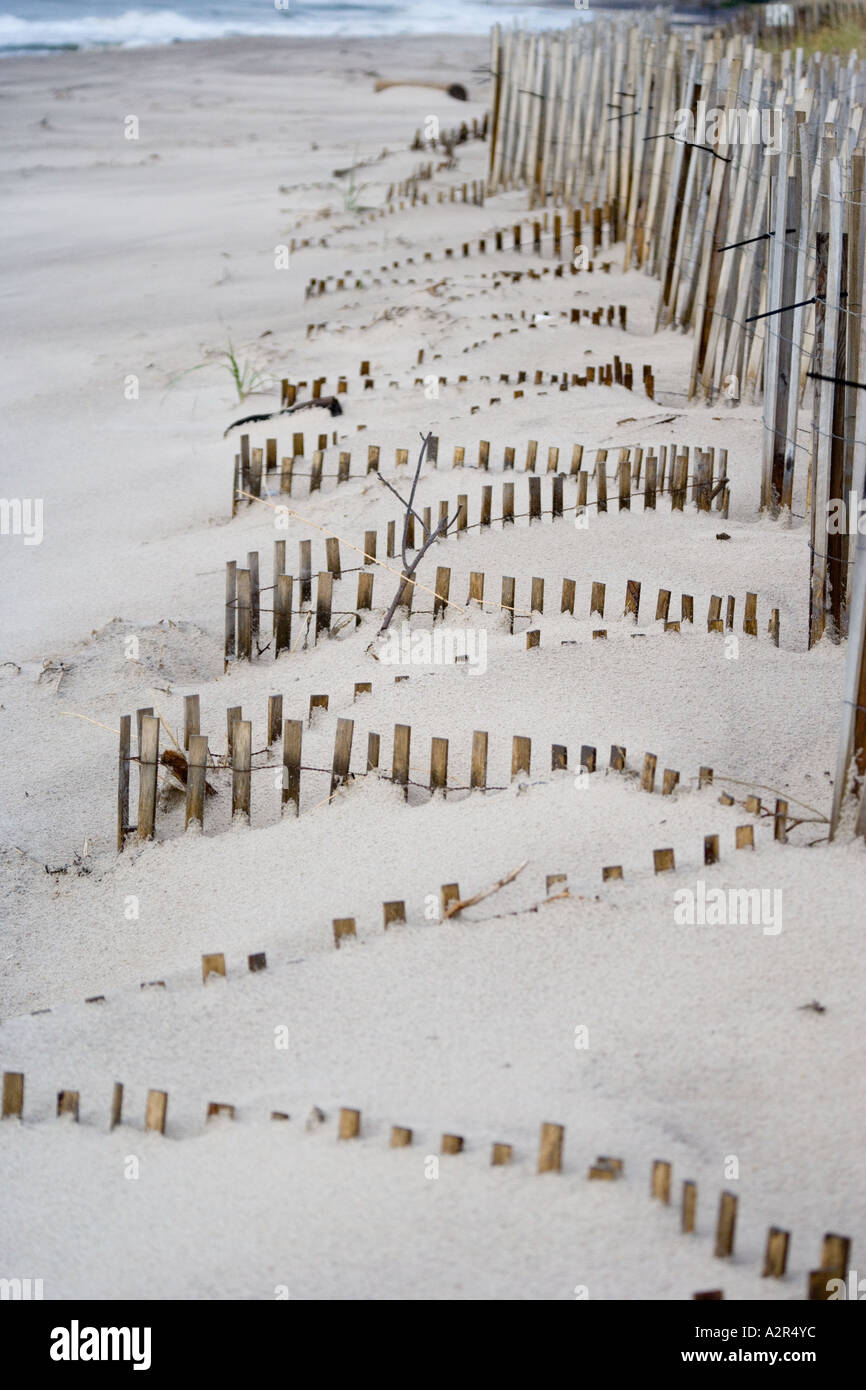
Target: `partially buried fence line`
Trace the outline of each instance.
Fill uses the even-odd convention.
[[[204,827],[206,799],[219,793],[208,779],[231,772],[231,822],[250,825],[253,773],[268,773],[273,790],[279,792],[278,815],[300,813],[302,772],[313,776],[314,808],[330,802],[348,783],[370,776],[397,784],[407,802],[412,787],[414,800],[441,795],[504,792],[516,783],[527,784],[532,772],[532,742],[524,735],[511,738],[510,773],[496,786],[488,780],[488,731],[475,731],[472,735],[469,782],[449,780],[449,739],[432,737],[428,774],[410,766],[411,725],[394,725],[390,776],[382,769],[380,733],[368,732],[365,753],[356,753],[354,771],[352,767],[355,721],[338,717],[330,768],[302,763],[303,719],[283,719],[283,696],[274,694],[268,701],[266,743],[261,750],[253,751],[252,722],[244,719],[239,705],[226,710],[226,753],[214,755],[200,731],[199,697],[185,697],[184,751],[176,746],[159,754],[159,721],[148,708],[137,711],[137,756],[131,753],[131,715],[122,716],[119,736],[117,802],[117,847],[123,851],[127,835],[135,832],[139,840],[155,838],[160,769],[168,785],[185,796],[185,826]],[[640,773],[627,771],[625,746],[612,743],[608,771],[640,779],[640,790],[651,794],[656,790],[657,756],[645,753]],[[535,775],[537,785],[547,785],[551,774],[568,771],[568,745],[557,743],[550,747],[549,773]],[[577,775],[582,784],[599,771],[596,746],[580,745]],[[788,801],[777,800],[773,814],[775,838],[784,841],[788,830],[801,822],[788,816]],[[136,826],[130,820],[130,767],[138,766],[138,816]],[[681,790],[679,771],[664,769],[660,791],[664,797]],[[329,704],[326,694],[310,697],[308,724]],[[768,817],[759,797],[751,795],[742,803],[750,814]],[[712,783],[712,769],[702,766],[695,780],[699,789]],[[282,739],[282,761],[270,762],[270,749]],[[740,804],[725,791],[719,799],[725,805]]]
[[[823,1236],[819,1268],[808,1272],[806,1299],[822,1302],[837,1297],[848,1279],[852,1243],[849,1237],[832,1231]],[[564,1159],[565,1126],[558,1123],[542,1122],[533,1163],[537,1175],[568,1172]],[[731,1259],[734,1253],[739,1197],[727,1191],[721,1191],[713,1233],[715,1259]],[[790,1232],[772,1225],[769,1229],[761,1265],[761,1278],[786,1279],[791,1240]],[[2,1086],[2,1121],[24,1123],[25,1074],[5,1071]],[[166,1137],[169,1095],[166,1091],[150,1089],[146,1095],[143,1131]],[[669,1160],[652,1160],[649,1176],[650,1199],[670,1207],[673,1167]],[[624,1182],[626,1162],[620,1157],[600,1154],[586,1169],[587,1181]],[[681,1234],[697,1237],[697,1184],[691,1180],[683,1181],[679,1220]],[[363,1141],[361,1110],[344,1106],[337,1111],[336,1140],[342,1143]],[[515,1164],[530,1157],[529,1153],[521,1154],[513,1143],[487,1139],[491,1168]],[[389,1127],[389,1148],[431,1147],[430,1137],[419,1136],[418,1130],[402,1124]],[[64,1090],[56,1093],[56,1116],[69,1123],[80,1124],[81,1097],[78,1091]],[[443,1156],[470,1155],[475,1147],[464,1134],[446,1131],[438,1138],[439,1153]],[[131,1125],[124,1111],[124,1084],[114,1082],[108,1118],[108,1131]],[[205,1124],[238,1122],[238,1107],[235,1102],[208,1101],[205,1112]],[[328,1116],[316,1105],[306,1120],[305,1132],[317,1133],[327,1124]],[[281,1125],[292,1122],[289,1110],[270,1110],[271,1121]],[[721,1290],[695,1292],[695,1299],[721,1298]],[[381,1132],[382,1120],[367,1121],[368,1128]]]
[[[382,282],[375,276],[397,270],[420,269],[429,264],[458,264],[463,260],[492,253],[510,252],[524,260],[549,253],[555,262],[554,277],[561,278],[567,264],[572,275],[594,271],[594,257],[612,245],[615,216],[611,203],[603,206],[568,207],[549,214],[545,211],[542,217],[528,220],[522,217],[506,226],[492,229],[476,241],[464,241],[458,247],[444,247],[439,252],[425,251],[420,260],[410,257],[374,267],[368,266],[359,271],[349,268],[340,275],[333,273],[323,278],[312,276],[305,288],[305,299],[317,298],[323,295],[378,287]],[[522,273],[534,278],[532,269],[518,272],[498,268],[490,272],[491,277],[512,275],[519,279]]]
[[[299,542],[298,575],[286,574],[286,541],[274,542],[273,581],[270,586],[261,585],[259,551],[248,552],[246,567],[227,561],[225,590],[224,669],[233,661],[251,661],[272,652],[274,659],[338,634],[346,627],[358,628],[366,616],[386,612],[375,604],[376,532],[367,532],[361,566],[343,567],[339,539],[331,536],[325,543],[325,569],[315,573],[315,605],[313,599],[312,541]],[[577,580],[563,577],[558,586],[559,607],[548,597],[557,587],[538,575],[520,581],[522,592],[529,591],[523,608],[517,602],[517,578],[503,575],[497,591],[483,571],[469,571],[466,598],[457,604],[452,597],[452,568],[438,565],[433,588],[403,577],[397,606],[403,618],[429,616],[436,624],[452,609],[461,614],[484,612],[495,616],[514,634],[516,620],[529,620],[548,611],[579,618]],[[659,587],[651,621],[665,633],[679,633],[695,626],[694,595],[680,594],[679,617],[672,617],[673,590]],[[427,627],[418,629],[431,644],[429,662],[450,665],[466,656],[464,639],[457,640],[461,629],[443,632],[439,624],[431,637]],[[735,632],[737,609],[736,596],[710,595],[706,621],[707,632]],[[587,618],[610,619],[606,582],[593,581],[585,604]],[[642,582],[629,579],[620,616],[637,627],[641,614]],[[743,605],[742,634],[753,637],[759,636],[758,594],[747,591]],[[334,606],[334,585],[354,574],[358,574],[355,607],[345,610]],[[779,609],[772,609],[766,627],[777,647],[780,632]],[[401,582],[401,571],[393,566],[384,566],[392,600],[395,580]],[[410,662],[414,657],[401,649],[394,664]],[[608,629],[597,629],[593,635],[606,638]],[[389,558],[393,553],[393,535],[389,530]],[[421,590],[421,607],[417,603],[416,586]],[[632,635],[646,636],[647,628]]]
[[[544,514],[558,519],[565,512],[588,508],[600,513],[608,511],[608,483],[617,488],[616,509],[629,511],[633,500],[642,499],[644,511],[656,509],[658,497],[669,494],[671,511],[683,511],[690,500],[700,513],[715,509],[727,517],[730,500],[730,480],[727,474],[727,450],[673,444],[596,449],[576,442],[568,446],[551,446],[539,458],[539,441],[528,440],[520,469],[517,445],[504,445],[501,470],[528,473],[526,510],[515,512],[515,482],[503,482],[499,515],[494,518],[492,485],[482,489],[478,526],[483,528],[496,522],[509,523],[521,518],[539,522]],[[266,449],[249,447],[249,436],[241,436],[241,452],[235,456],[232,515],[237,513],[238,506],[265,499],[292,497],[296,477],[309,478],[309,495],[321,489],[323,477],[336,477],[338,485],[356,475],[351,474],[351,452],[340,451],[338,473],[324,473],[324,449],[315,450],[309,472],[297,468],[298,459],[303,459],[303,434],[294,434],[292,455],[283,457],[277,478],[276,440],[268,440]],[[491,471],[491,442],[480,439],[477,450],[454,444],[452,467]],[[426,458],[431,470],[421,475],[423,480],[439,470],[440,439],[430,435]],[[380,472],[383,451],[379,445],[367,445],[365,476]],[[550,477],[550,506],[542,508],[541,477],[535,470],[543,465],[542,472]],[[393,468],[408,469],[410,454],[408,448],[396,448]],[[565,482],[577,489],[574,504],[564,505]],[[468,497],[460,530],[470,529]],[[430,525],[432,507],[423,508],[424,524]],[[615,472],[607,472],[615,454]],[[439,501],[440,516],[447,502]],[[569,472],[563,471],[567,458]]]

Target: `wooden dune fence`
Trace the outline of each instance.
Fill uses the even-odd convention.
[[[527,735],[514,735],[510,742],[510,774],[494,785],[488,778],[489,732],[476,730],[472,735],[469,782],[449,780],[449,739],[431,738],[428,775],[411,766],[412,726],[394,725],[390,776],[380,765],[381,736],[368,731],[365,750],[352,769],[355,720],[338,717],[331,767],[319,767],[302,762],[304,720],[283,718],[283,697],[279,693],[268,698],[265,747],[253,751],[252,726],[238,705],[226,711],[226,754],[215,755],[201,731],[200,704],[197,694],[184,698],[184,748],[175,747],[159,754],[161,720],[149,708],[136,711],[137,757],[132,754],[132,717],[122,716],[119,736],[117,798],[117,847],[122,852],[127,836],[135,832],[139,841],[155,838],[160,770],[185,797],[185,826],[204,827],[207,798],[219,795],[212,781],[224,771],[231,771],[231,819],[250,824],[253,774],[268,773],[270,785],[280,791],[277,814],[300,814],[302,773],[314,775],[316,806],[329,803],[343,786],[369,775],[396,784],[408,802],[411,786],[422,799],[435,795],[505,792],[516,779],[527,780],[533,775],[532,741]],[[725,791],[719,799],[725,805],[742,804],[750,815],[773,817],[775,839],[785,841],[790,825],[787,801],[777,800],[772,814],[762,806],[761,798],[751,793],[741,804]],[[652,794],[656,790],[657,756],[646,752],[639,774],[642,791]],[[579,776],[590,776],[599,770],[596,746],[580,745]],[[555,742],[549,752],[549,773],[568,772],[568,745]],[[628,775],[626,747],[615,742],[610,745],[609,771]],[[130,771],[134,762],[138,767],[137,824],[130,822]],[[660,794],[671,795],[680,788],[680,772],[664,768]],[[653,851],[656,873],[675,868],[672,848]],[[309,704],[308,724],[329,705],[328,695],[312,695]],[[718,835],[704,838],[704,863],[716,863],[718,856]],[[750,825],[737,828],[737,848],[754,848],[754,837]],[[713,783],[713,769],[701,766],[695,780],[699,788]],[[370,682],[355,685],[355,700],[372,692]],[[282,758],[277,764],[270,761],[270,749],[282,741]],[[604,871],[603,877],[622,877],[621,865]],[[547,782],[536,766],[535,779]]]
[[[853,425],[860,393],[845,381],[861,382],[862,320],[864,102],[866,98],[866,60],[798,51],[764,52],[744,33],[671,30],[660,17],[600,20],[551,35],[494,30],[492,70],[496,74],[488,188],[527,187],[532,202],[566,198],[606,203],[615,237],[624,243],[624,266],[641,268],[660,280],[657,322],[693,329],[693,354],[688,390],[734,400],[763,391],[765,435],[761,506],[791,508],[796,455],[809,464],[808,493],[813,517],[824,518],[826,497],[847,497],[855,440]],[[814,573],[815,600],[840,620],[847,540],[844,555],[827,575],[820,564]],[[798,432],[797,406],[814,383],[814,438]]]
[[[224,668],[234,659],[250,661],[271,651],[274,659],[336,634],[346,626],[359,627],[365,614],[384,612],[395,591],[395,581],[403,583],[397,608],[404,619],[423,614],[441,620],[452,610],[463,616],[469,611],[486,612],[501,618],[513,634],[516,619],[532,620],[545,612],[545,591],[550,612],[550,592],[559,590],[559,613],[580,617],[576,579],[567,578],[552,583],[537,575],[521,580],[520,593],[528,595],[520,607],[515,576],[501,576],[498,600],[490,596],[497,588],[482,571],[469,571],[466,600],[454,600],[451,567],[436,566],[434,588],[403,578],[400,569],[376,560],[377,532],[366,532],[362,566],[343,567],[338,538],[331,536],[325,544],[325,569],[317,570],[315,601],[313,605],[312,541],[299,542],[299,574],[286,574],[286,541],[274,542],[272,585],[262,586],[259,551],[248,552],[246,568],[228,561],[226,571]],[[694,625],[694,596],[682,593],[679,601],[680,617],[672,618],[673,590],[659,588],[653,618],[666,634]],[[707,615],[707,632],[735,631],[736,597],[711,595]],[[640,616],[642,583],[636,579],[627,581],[622,616],[637,626]],[[334,608],[334,584],[357,573],[357,595],[353,609]],[[595,580],[583,605],[590,619],[605,619],[606,583]],[[743,635],[758,637],[758,594],[750,592],[744,597]],[[388,589],[386,601],[376,610],[372,564],[383,568]],[[779,609],[772,610],[766,627],[777,647],[780,634]],[[395,523],[388,523],[388,556],[395,555]],[[527,648],[540,646],[540,631],[527,632]],[[607,638],[607,628],[593,630],[593,638]]]
[[[826,1233],[823,1238],[819,1267],[808,1274],[806,1298],[813,1301],[827,1301],[836,1280],[847,1281],[851,1254],[851,1238],[837,1233]],[[538,1175],[564,1172],[565,1125],[545,1121],[540,1126],[535,1168]],[[714,1258],[729,1259],[734,1255],[738,1196],[728,1191],[721,1191],[714,1228]],[[782,1280],[786,1277],[791,1237],[789,1232],[773,1225],[768,1230],[760,1277]],[[0,1119],[11,1122],[24,1120],[25,1075],[19,1072],[5,1071],[2,1078],[2,1104]],[[144,1132],[166,1136],[169,1094],[153,1088],[147,1092],[143,1122]],[[652,1160],[649,1176],[649,1197],[665,1206],[671,1206],[673,1165],[667,1160]],[[682,1182],[680,1209],[680,1232],[697,1238],[697,1184],[690,1179]],[[603,1154],[587,1167],[587,1180],[618,1182],[626,1176],[624,1159]],[[362,1141],[362,1112],[357,1108],[341,1107],[337,1116],[336,1137],[339,1142]],[[80,1123],[81,1092],[67,1089],[56,1092],[56,1117],[74,1124]],[[124,1112],[124,1084],[114,1082],[109,1113],[109,1131],[131,1124]],[[442,1157],[466,1154],[473,1146],[463,1133],[444,1132],[437,1144]],[[511,1143],[489,1140],[491,1168],[512,1164],[522,1157]],[[237,1122],[237,1105],[223,1101],[209,1101],[205,1113],[205,1122]],[[405,1149],[419,1142],[418,1132],[402,1124],[389,1127],[389,1148]],[[202,957],[203,980],[226,975],[223,955]],[[326,1124],[328,1116],[316,1107],[305,1127],[311,1133]],[[271,1110],[269,1119],[282,1125],[292,1121],[288,1110]],[[694,1299],[722,1299],[721,1289],[695,1292]],[[249,957],[249,970],[263,969],[263,955]],[[382,1122],[374,1119],[370,1128],[379,1131]],[[421,1143],[430,1148],[431,1139],[420,1135]]]
[[[502,472],[517,471],[527,474],[528,498],[525,511],[515,512],[515,482],[503,482],[500,516],[493,518],[492,485],[483,488],[479,526],[483,527],[495,520],[507,522],[524,517],[538,521],[543,514],[557,517],[578,507],[592,507],[597,514],[608,511],[608,484],[616,488],[618,510],[630,509],[632,499],[642,498],[645,510],[655,510],[658,497],[669,494],[672,510],[683,511],[690,500],[699,511],[717,510],[727,517],[730,498],[730,481],[727,474],[727,450],[674,444],[658,446],[624,446],[614,450],[592,449],[585,445],[551,446],[539,457],[539,441],[529,440],[519,454],[516,446],[504,446],[500,468]],[[308,468],[304,467],[304,433],[294,432],[290,454],[282,456],[278,465],[278,440],[268,439],[264,448],[250,446],[250,437],[243,434],[234,463],[232,516],[240,504],[251,505],[255,500],[296,495],[296,479],[308,479],[308,494],[322,490],[323,479],[336,479],[337,486],[353,478],[379,472],[383,453],[381,446],[367,445],[364,473],[352,473],[352,452],[339,450],[337,471],[325,471],[326,436],[320,435]],[[477,446],[453,445],[452,468],[473,467],[486,472],[497,467],[489,441],[479,440]],[[440,439],[431,435],[424,462],[429,470],[439,470]],[[395,448],[393,465],[399,478],[414,458],[414,450]],[[551,478],[550,506],[542,509],[540,470]],[[577,501],[567,508],[563,502],[565,481],[577,483]],[[471,529],[467,513],[459,529]],[[615,473],[607,472],[615,454]],[[589,500],[589,482],[593,482],[593,499]],[[429,506],[423,515],[429,525]],[[440,516],[447,502],[439,502]]]

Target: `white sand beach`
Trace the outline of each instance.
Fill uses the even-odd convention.
[[[687,402],[691,339],[674,330],[653,334],[658,285],[607,249],[584,276],[499,278],[516,260],[492,236],[527,214],[525,191],[464,203],[461,189],[487,175],[486,141],[457,145],[454,162],[409,146],[432,115],[445,131],[488,110],[487,39],[448,36],[366,40],[252,39],[7,59],[1,64],[3,496],[42,500],[42,543],[2,535],[0,1070],[25,1074],[24,1122],[0,1124],[0,1275],[39,1275],[48,1298],[322,1299],[575,1299],[682,1299],[721,1286],[727,1298],[801,1299],[825,1231],[862,1232],[866,1213],[861,1047],[863,846],[848,835],[822,846],[835,758],[844,650],[827,643],[807,652],[808,547],[800,476],[789,529],[759,516],[761,405]],[[282,656],[223,666],[225,562],[262,554],[262,646],[270,636],[272,542],[287,540],[287,572],[297,574],[298,541],[312,540],[313,574],[326,567],[322,527],[357,546],[401,511],[366,463],[368,445],[380,445],[382,477],[406,486],[394,455],[429,430],[440,438],[438,467],[424,466],[417,507],[465,498],[475,523],[484,487],[514,480],[517,512],[526,510],[526,442],[536,440],[546,509],[548,449],[596,451],[675,444],[729,451],[730,513],[615,508],[574,526],[575,479],[565,478],[566,519],[471,530],[436,544],[418,574],[429,591],[439,565],[451,567],[452,623],[484,637],[487,665],[407,666],[408,681],[370,653],[376,614]],[[280,745],[253,775],[252,826],[231,823],[231,771],[216,771],[203,833],[185,833],[182,795],[158,813],[155,841],[116,847],[117,732],[122,715],[152,707],[180,741],[184,696],[197,693],[212,752],[225,752],[227,708],[241,706],[263,751],[268,696],[282,694],[284,719],[304,720],[304,766],[329,769],[338,718],[354,719],[353,781],[329,802],[328,775],[305,774],[300,815],[280,817]],[[329,434],[321,491],[296,482],[288,530],[275,525],[280,496],[231,511],[235,419],[279,408],[279,382],[346,376],[340,417],[314,410],[249,428],[254,448],[276,436],[281,459],[303,429],[307,470],[318,433]],[[381,770],[390,772],[394,725],[412,726],[411,781],[429,782],[430,738],[449,739],[449,778],[468,784],[473,731],[489,732],[488,791],[435,796],[362,775],[369,731],[381,734]],[[679,925],[673,892],[703,881],[712,888],[781,891],[779,931],[757,924]],[[758,593],[758,634],[732,656],[704,621],[711,595],[735,595],[739,633],[746,592]],[[533,386],[534,372],[578,374],[616,354],[634,365],[635,388]],[[430,201],[371,219],[389,190],[431,159]],[[737,1254],[720,1268],[712,1238],[720,1190],[738,1193]],[[527,861],[513,882],[448,921],[434,920],[443,884],[478,894]],[[653,620],[658,589],[693,596],[696,621],[677,635]],[[768,1226],[793,1232],[786,1279],[759,1277]],[[565,1126],[563,1172],[535,1174],[540,1123]],[[267,383],[242,403],[218,354],[228,343]],[[344,545],[334,613],[354,610],[359,558]],[[654,1159],[673,1162],[675,1198],[670,1210],[648,1198]],[[411,85],[375,93],[375,79],[464,82],[469,102]],[[147,1090],[169,1093],[166,1136],[142,1132]],[[627,326],[570,322],[571,308],[626,305]],[[679,1234],[681,1180],[698,1182],[697,1233]],[[532,738],[532,775],[511,779],[512,735]],[[351,288],[305,301],[307,282],[352,270]],[[497,609],[502,575],[517,580],[514,634]],[[624,1159],[618,1182],[586,1181],[599,1154]],[[361,1110],[361,1138],[337,1143],[339,1107]],[[54,1118],[60,1089],[81,1093],[78,1126]],[[771,813],[777,796],[801,822],[778,844]],[[643,586],[638,628],[622,618],[627,580]],[[201,956],[224,952],[227,978],[201,984]],[[113,1083],[124,1083],[124,1125],[107,1132]],[[428,1166],[446,1132],[464,1137],[464,1152]],[[354,917],[358,938],[334,950],[333,919]],[[403,900],[407,923],[382,930],[382,903]],[[397,578],[379,568],[373,608],[385,609]],[[490,608],[468,607],[469,575],[481,572]],[[674,848],[677,873],[655,875],[652,850]],[[639,789],[644,753],[658,758],[654,795]],[[589,614],[592,581],[607,585],[606,619]],[[545,610],[529,619],[530,581],[545,579]],[[589,785],[576,775],[584,744],[599,754]],[[607,772],[611,744],[628,749],[628,775]],[[562,578],[576,580],[575,615],[559,610]],[[490,1169],[491,1143],[512,1144],[512,1164]],[[563,874],[570,894],[548,903],[547,876]],[[235,1117],[204,1123],[209,1102],[235,1105]],[[550,745],[567,745],[569,771],[551,772]],[[752,823],[756,849],[734,849],[736,827]],[[720,835],[720,863],[704,865],[704,836]],[[411,1147],[389,1148],[391,1125],[413,1129]],[[335,482],[339,452],[352,453],[349,483]],[[659,794],[664,768],[681,775],[673,795]],[[641,390],[643,364],[654,367],[655,400]],[[479,441],[490,442],[490,470],[476,468]],[[779,609],[780,645],[766,635],[771,610]],[[763,816],[743,810],[747,792],[763,798]],[[330,702],[308,722],[311,694]]]

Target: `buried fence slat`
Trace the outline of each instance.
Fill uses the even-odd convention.
[[[652,1164],[651,1179],[651,1196],[668,1206],[670,1202],[672,1167],[670,1161],[656,1160]]]
[[[639,609],[641,589],[640,581],[628,580],[627,585],[624,615],[633,615],[636,624],[639,616]]]
[[[282,726],[282,712],[283,698],[281,694],[276,694],[268,697],[267,718],[267,729],[266,742],[268,748],[279,739]]]
[[[360,571],[358,577],[358,583],[356,601],[356,607],[358,611],[371,610],[373,599],[374,574],[367,571]],[[360,615],[356,620],[356,624],[361,623]]]
[[[299,603],[301,607],[306,603],[311,603],[312,590],[311,541],[307,540],[299,542],[299,582],[300,586]]]
[[[332,924],[335,948],[339,949],[341,941],[349,938],[356,939],[356,924],[354,918],[345,918],[343,919],[333,919]]]
[[[157,781],[159,758],[158,746],[160,721],[151,715],[144,715],[141,724],[139,756],[138,839],[146,839],[153,838],[155,831]]]
[[[401,923],[405,925],[406,919],[405,901],[401,900],[395,900],[383,903],[383,924],[385,931],[392,925]]]
[[[681,1228],[682,1233],[693,1233],[695,1229],[697,1197],[697,1184],[691,1180],[684,1180],[682,1187]]]
[[[229,561],[226,566],[225,611],[224,644],[224,658],[226,666],[230,658],[236,654],[236,612],[237,590],[237,565],[236,561]]]
[[[434,610],[433,614],[434,620],[444,612],[448,605],[450,589],[450,582],[451,570],[447,567],[437,567],[434,597]]]
[[[447,917],[449,908],[451,904],[460,901],[460,895],[459,884],[455,883],[441,885],[440,892],[441,915],[444,920]]]
[[[530,774],[531,752],[531,739],[523,736],[514,736],[512,744],[512,756],[511,773],[512,779],[521,773]]]
[[[166,1092],[150,1089],[147,1093],[144,1124],[145,1130],[162,1134],[165,1132],[167,1104],[168,1096]]]
[[[233,752],[234,729],[236,724],[242,717],[242,706],[229,707],[226,712],[227,736],[227,753],[230,759]]]
[[[576,580],[566,578],[562,580],[561,613],[567,612],[573,615],[576,591]]]
[[[250,608],[251,630],[253,638],[258,636],[260,629],[260,595],[259,572],[259,552],[249,552],[247,558],[250,588]]]
[[[392,779],[403,788],[404,798],[408,798],[409,766],[411,735],[411,728],[407,725],[397,724],[394,729],[392,764]]]
[[[626,747],[612,744],[610,750],[609,766],[611,770],[617,771],[621,771],[625,770],[626,762]]]
[[[606,473],[607,451],[601,449],[597,451],[595,469],[596,487],[597,509],[599,513],[607,511],[607,478]]]
[[[293,588],[293,576],[284,574],[277,576],[274,602],[275,636],[275,657],[279,657],[282,652],[291,650]]]
[[[514,482],[507,482],[503,484],[502,495],[502,519],[503,525],[514,522]]]
[[[821,1270],[840,1278],[845,1278],[849,1267],[851,1241],[849,1237],[833,1233],[826,1233],[823,1238],[821,1260]]]
[[[124,1088],[122,1083],[115,1082],[113,1086],[109,1128],[113,1130],[122,1123],[122,1111]]]
[[[552,480],[551,499],[551,508],[553,518],[562,517],[564,509],[564,474],[557,473]]]
[[[24,1073],[4,1071],[2,1087],[2,1113],[0,1117],[4,1119],[12,1117],[21,1118],[23,1113],[24,1083]]]
[[[503,576],[501,587],[501,600],[500,605],[501,611],[505,612],[508,625],[509,632],[513,632],[515,597],[515,581],[514,577]]]
[[[542,1123],[540,1132],[538,1162],[537,1169],[538,1173],[553,1171],[561,1171],[564,1136],[564,1127],[558,1124]]]
[[[206,793],[206,774],[208,751],[208,741],[206,736],[195,734],[190,738],[186,792],[185,823],[186,828],[194,821],[203,827],[204,817],[204,805]]]
[[[349,779],[349,772],[354,726],[354,721],[343,718],[338,718],[335,739],[330,788],[331,798],[339,786],[345,784]]]
[[[719,838],[718,834],[711,834],[704,837],[704,865],[711,865],[719,862]]]
[[[470,781],[470,789],[486,790],[487,773],[488,733],[483,731],[473,731],[472,743]]]
[[[129,826],[130,794],[131,715],[123,715],[120,720],[118,760],[117,811],[117,848],[120,853],[124,847],[125,835]]]
[[[275,635],[277,627],[277,596],[280,577],[286,574],[286,540],[279,540],[274,542],[273,577],[273,616],[272,627]]]
[[[430,774],[430,779],[429,783],[431,792],[439,790],[446,792],[447,788],[448,753],[448,740],[434,736],[431,741]]]
[[[320,571],[318,575],[315,632],[316,641],[322,632],[330,633],[332,604],[333,580],[333,575],[327,571]]]
[[[327,537],[325,542],[326,548],[326,563],[327,569],[335,580],[341,579],[341,568],[339,546],[339,540],[335,537]]]
[[[714,1255],[719,1258],[726,1258],[733,1254],[737,1208],[737,1197],[731,1192],[722,1192],[720,1198],[715,1244]]]
[[[657,756],[650,753],[645,753],[643,768],[641,778],[641,786],[642,790],[653,793],[657,760]]]
[[[237,574],[237,602],[238,650],[237,654],[239,659],[250,661],[252,653],[252,614],[251,591],[251,577],[248,569],[238,569]]]
[[[535,520],[541,520],[542,513],[541,508],[541,479],[538,475],[533,475],[528,478],[529,492],[529,519],[530,523]]]
[[[649,509],[656,510],[657,465],[657,460],[653,454],[648,454],[646,461],[646,467],[644,501],[644,511]]]
[[[309,491],[310,495],[315,491],[321,490],[321,486],[324,456],[322,450],[316,450],[313,454],[311,466],[309,485]]]
[[[787,1231],[771,1226],[768,1230],[767,1241],[762,1272],[762,1277],[783,1278],[786,1272],[790,1235]]]
[[[368,732],[366,767],[368,772],[378,771],[379,766],[380,748],[380,736],[378,733]]]
[[[252,729],[251,721],[240,720],[234,725],[232,768],[232,818],[239,814],[249,821],[250,816]]]
[[[748,592],[745,599],[745,604],[743,624],[743,630],[744,634],[757,637],[758,633],[757,624],[757,594]]]
[[[339,1115],[338,1139],[343,1140],[349,1140],[360,1137],[361,1121],[361,1113],[358,1109],[341,1108]]]
[[[288,801],[293,802],[295,815],[299,814],[300,791],[301,754],[303,723],[298,720],[286,720],[283,726],[283,765],[281,799],[281,804],[284,809]]]

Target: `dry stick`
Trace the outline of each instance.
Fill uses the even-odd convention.
[[[281,507],[264,498],[254,498],[251,494],[242,493],[252,501],[258,501],[276,511],[284,511],[290,516],[326,535],[336,536],[342,545],[352,551],[365,557],[368,563],[373,563],[400,578],[402,587],[402,582],[406,577],[399,569],[385,564],[382,560],[370,555],[368,551],[352,544],[343,537],[325,527],[311,521],[295,511]],[[422,591],[435,597],[435,591],[415,580],[414,585]],[[466,609],[447,598],[446,603],[463,615]]]
[[[447,909],[443,909],[443,918],[452,917],[466,908],[474,905],[489,897],[515,879],[530,861],[524,860],[519,866],[507,874],[491,887],[481,891],[465,899],[459,899],[450,903]]]

